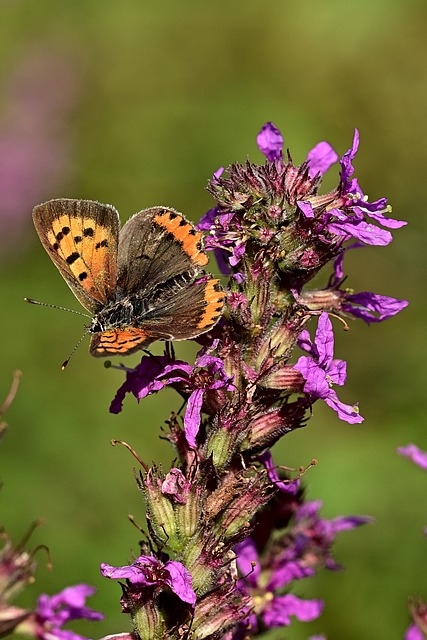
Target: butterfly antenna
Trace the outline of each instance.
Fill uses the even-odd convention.
[[[91,316],[80,311],[75,310],[63,307],[58,305],[42,302],[26,297],[23,300],[30,304],[39,305],[43,306],[57,309],[83,316],[91,319]],[[86,336],[90,332],[90,328],[89,326],[76,344],[68,357],[61,366],[61,370],[64,370],[67,366],[70,360],[81,343]]]
[[[90,331],[90,327],[88,327],[84,333],[78,341],[65,361],[62,363],[61,368],[62,372],[66,368],[70,360],[82,342],[83,340]]]
[[[91,318],[93,317],[89,315],[80,311],[75,310],[63,307],[58,305],[42,302],[26,297],[25,296],[24,301],[30,304],[38,305],[57,309],[83,316],[86,317]]]

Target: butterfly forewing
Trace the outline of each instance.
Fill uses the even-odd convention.
[[[110,300],[114,299],[116,289],[118,238],[120,224],[118,214],[114,207],[92,201],[68,199],[56,199],[37,205],[33,211],[33,220],[41,242],[73,292],[84,307],[93,313],[97,312]]]
[[[147,291],[179,275],[186,274],[188,279],[196,276],[209,261],[203,250],[203,237],[202,233],[194,229],[193,225],[185,219],[183,215],[170,208],[162,207],[156,207],[141,211],[133,216],[124,226],[120,232],[118,266],[118,287],[129,294],[139,291],[143,289]]]

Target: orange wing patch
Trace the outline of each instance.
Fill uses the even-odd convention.
[[[46,234],[51,247],[66,264],[69,271],[87,293],[91,297],[103,303],[110,297],[114,291],[117,274],[117,267],[115,258],[116,252],[116,240],[108,227],[100,225],[96,220],[89,217],[83,217],[64,215],[58,217],[52,221],[52,228]]]
[[[192,224],[186,221],[184,217],[173,211],[163,210],[154,217],[154,221],[159,225],[166,229],[181,244],[184,251],[197,266],[204,266],[209,262],[203,248],[203,234],[195,230]]]
[[[124,329],[116,329],[105,331],[101,333],[94,334],[91,339],[90,350],[91,355],[96,356],[121,355],[127,355],[144,347],[149,345],[154,339],[144,330],[132,327]]]
[[[198,324],[198,329],[205,329],[210,326],[213,326],[218,320],[223,310],[225,298],[225,294],[218,279],[210,279],[206,285],[204,293],[204,300],[205,306],[202,317]]]

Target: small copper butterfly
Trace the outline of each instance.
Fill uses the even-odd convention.
[[[43,246],[80,303],[93,315],[91,325],[86,328],[91,335],[89,352],[94,356],[126,355],[146,347],[155,340],[181,340],[195,337],[213,328],[222,313],[225,297],[219,281],[203,271],[208,261],[203,245],[203,235],[180,213],[168,207],[155,207],[143,210],[131,217],[121,229],[118,212],[113,206],[87,200],[69,199],[54,199],[36,206],[33,211],[34,224]]]

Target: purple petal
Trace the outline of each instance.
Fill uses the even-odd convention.
[[[377,294],[370,292],[360,292],[360,293],[345,295],[345,301],[342,309],[349,312],[356,317],[360,318],[369,324],[372,322],[379,322],[387,319],[397,314],[408,305],[408,300],[401,300],[390,297]]]
[[[370,209],[369,205],[374,208],[376,204],[383,201],[378,201],[375,203],[363,203],[363,205],[359,205],[362,210],[365,210],[368,216],[386,228],[397,229],[407,225],[407,221],[402,221],[390,218],[385,216],[380,212],[373,212],[368,209]]]
[[[91,586],[83,584],[79,584],[66,588],[57,594],[50,596],[42,593],[38,599],[37,610],[38,617],[46,624],[50,627],[60,627],[65,623],[72,620],[83,619],[94,621],[104,619],[104,615],[85,606],[86,598],[94,594],[96,590]],[[55,628],[55,633],[51,634],[58,637],[62,634],[67,634],[74,633]]]
[[[201,421],[201,411],[204,395],[204,389],[196,389],[191,394],[188,400],[187,406],[184,418],[184,426],[186,439],[190,447],[196,448],[196,439],[199,429]]]
[[[219,211],[218,207],[214,207],[206,212],[201,218],[198,224],[196,225],[197,229],[205,231],[210,231],[211,227],[214,226],[216,217],[218,216]]]
[[[135,636],[131,633],[127,633],[123,632],[124,633],[119,633],[107,635],[108,636],[104,636],[99,640],[135,640]]]
[[[87,598],[95,594],[96,590],[94,587],[84,584],[79,584],[66,588],[54,597],[52,598],[58,598],[58,603],[60,602],[68,605],[74,607],[80,607],[84,606]]]
[[[270,591],[274,591],[289,584],[292,581],[312,576],[316,573],[313,568],[302,564],[294,560],[290,560],[280,567],[274,570],[268,583],[267,590]]]
[[[347,377],[347,364],[345,361],[338,359],[334,359],[331,363],[327,370],[327,374],[331,381],[335,384],[340,386],[344,385]]]
[[[220,167],[214,172],[213,177],[213,179],[217,180],[222,174],[224,171],[224,167]]]
[[[196,601],[196,595],[192,587],[192,577],[190,572],[178,561],[168,561],[165,565],[165,569],[169,572],[170,578],[167,582],[174,593],[184,602],[194,605]]]
[[[425,640],[425,636],[421,630],[414,624],[415,625],[410,625],[407,629],[405,633],[404,640]]]
[[[297,203],[299,208],[303,213],[305,217],[305,218],[309,219],[310,218],[314,218],[314,213],[313,208],[310,202],[298,201]]]
[[[111,402],[109,412],[113,414],[117,414],[121,412],[123,407],[123,402],[125,397],[127,393],[131,392],[131,387],[128,381],[124,381],[126,382],[122,385],[121,385],[117,391],[115,396]]]
[[[220,273],[227,276],[230,276],[232,272],[229,262],[229,253],[224,250],[220,248],[215,248],[214,251],[215,256],[218,266]]]
[[[302,503],[296,512],[295,515],[297,522],[301,522],[303,519],[307,519],[320,518],[319,512],[323,505],[322,500],[313,500],[308,502]]]
[[[328,224],[329,231],[339,236],[349,237],[353,237],[368,245],[381,246],[386,246],[393,240],[391,233],[374,225],[367,223],[364,221],[359,221],[355,224],[349,220],[341,222],[338,221]]]
[[[100,567],[101,573],[104,577],[111,579],[128,579],[133,584],[140,584],[147,585],[152,584],[152,581],[148,581],[146,578],[142,568],[135,565],[117,567],[104,563],[102,563]]]
[[[244,578],[245,583],[252,587],[256,587],[258,583],[258,579],[260,575],[260,564],[258,560],[258,553],[254,541],[249,537],[236,545],[234,549],[237,557],[237,565],[240,573]]]
[[[364,243],[358,242],[353,243],[353,244],[346,246],[344,250],[338,256],[335,260],[333,264],[334,273],[331,280],[330,286],[337,286],[344,277],[343,262],[345,256],[348,251],[353,249],[365,247]]]
[[[343,251],[335,260],[333,264],[333,268],[334,272],[332,279],[331,285],[334,286],[338,285],[344,276],[343,263],[345,252]]]
[[[359,413],[356,405],[351,406],[341,402],[338,398],[334,390],[331,388],[327,397],[323,398],[326,403],[335,411],[340,419],[349,423],[350,424],[362,423],[364,419]]]
[[[309,172],[310,178],[312,178],[319,174],[323,176],[333,164],[340,158],[330,144],[325,141],[322,141],[315,146],[307,155],[307,160],[309,164]]]
[[[168,356],[143,356],[139,365],[134,369],[127,372],[126,379],[124,383],[118,390],[110,406],[110,412],[117,414],[122,410],[122,405],[125,395],[131,392],[139,400],[163,388],[166,384],[155,378],[162,372],[169,361]]]
[[[324,399],[329,394],[330,390],[329,382],[328,382],[325,371],[309,356],[301,356],[293,367],[300,372],[305,380],[304,388],[304,392],[315,397]]]
[[[405,447],[401,447],[396,449],[397,453],[406,457],[410,460],[416,464],[421,468],[427,470],[427,452],[423,451],[413,444],[410,444]]]
[[[283,146],[283,138],[279,130],[272,122],[266,122],[260,131],[257,136],[257,143],[260,150],[267,158],[270,162],[281,158]]]
[[[191,486],[191,482],[187,480],[187,479],[180,469],[176,468],[171,468],[171,470],[167,473],[163,482],[162,481],[161,490],[162,494],[170,496],[177,504],[186,504]]]
[[[330,520],[331,530],[335,533],[350,530],[365,524],[369,524],[373,522],[372,518],[368,516],[339,516]]]
[[[318,355],[314,345],[311,340],[310,333],[306,330],[302,330],[298,338],[298,346],[303,350],[309,353],[312,357],[316,358]]]
[[[327,313],[323,311],[318,320],[318,324],[314,340],[319,356],[319,365],[328,368],[328,366],[332,361],[334,349],[334,338],[332,324]]]
[[[275,597],[271,602],[269,607],[265,612],[263,618],[267,627],[288,626],[291,622],[290,616],[295,616],[298,620],[307,622],[315,619],[320,616],[325,604],[320,600],[303,600],[292,594],[285,594],[287,595]]]
[[[162,378],[162,379],[167,377],[168,382],[177,382],[182,381],[187,382],[189,377],[193,372],[193,367],[189,364],[183,361],[177,361],[164,367],[157,377]],[[170,374],[178,372],[178,375],[172,376]]]
[[[212,369],[214,373],[220,372],[221,374],[225,374],[224,366],[224,362],[218,357],[207,354],[202,354],[204,355],[199,356],[196,361],[195,366],[201,368],[208,367]]]
[[[344,154],[340,162],[341,166],[341,171],[342,181],[345,185],[354,172],[354,168],[352,162],[357,152],[359,145],[359,133],[357,129],[355,129],[354,135],[352,143],[352,147]]]
[[[232,251],[232,255],[229,259],[229,262],[231,266],[235,266],[239,263],[246,251],[246,247],[244,242],[240,244],[234,246]]]

